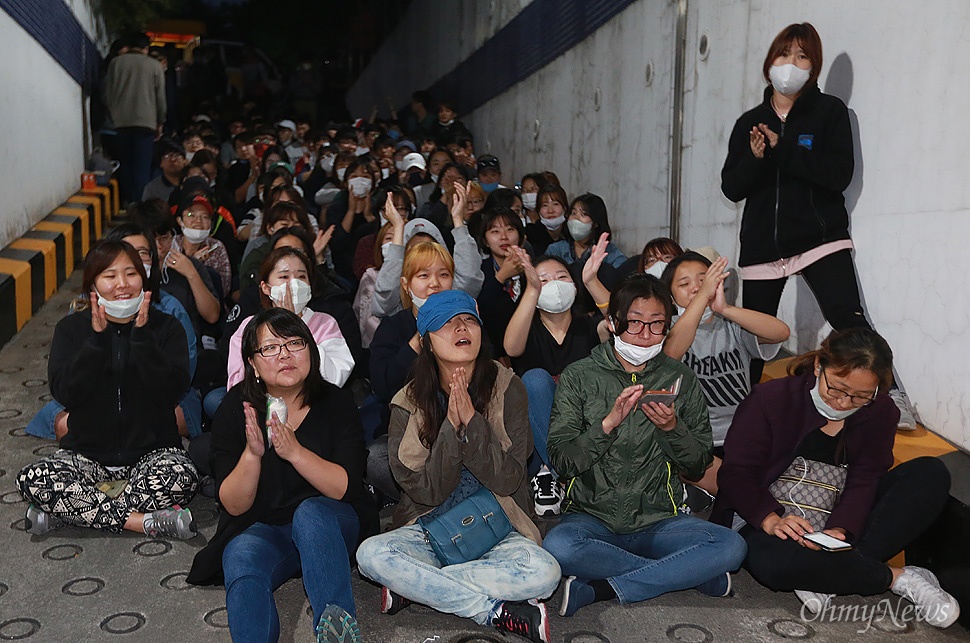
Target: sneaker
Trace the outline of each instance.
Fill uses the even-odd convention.
[[[359,626],[356,619],[345,610],[337,605],[329,604],[322,613],[316,629],[317,635],[317,643],[362,643],[362,639]]]
[[[595,597],[595,593],[592,587],[587,583],[581,580],[578,580],[576,576],[570,576],[566,579],[563,589],[563,594],[562,601],[559,612],[560,616],[567,617],[573,616],[579,609],[594,602]]]
[[[389,615],[393,615],[397,613],[412,604],[412,601],[392,591],[385,586],[382,586],[381,609],[381,613]]]
[[[63,521],[55,516],[41,509],[33,504],[29,504],[25,516],[25,530],[30,533],[36,535],[42,535],[65,525]]]
[[[693,588],[707,596],[718,598],[732,596],[732,581],[730,572],[725,572]]]
[[[888,394],[892,398],[900,412],[900,417],[897,425],[897,429],[910,431],[918,429],[918,416],[906,393],[900,389],[891,389]]]
[[[177,506],[170,509],[159,510],[145,514],[143,524],[145,533],[153,538],[168,537],[183,540],[187,540],[196,536],[198,532],[195,522],[189,509],[183,509]]]
[[[540,517],[559,515],[564,493],[556,478],[544,464],[532,480],[532,485],[536,515]]]
[[[545,605],[534,600],[525,602],[514,602],[506,601],[501,604],[499,613],[492,621],[492,625],[498,630],[517,634],[535,643],[550,643],[550,632]]]
[[[942,629],[950,626],[958,619],[960,612],[959,605],[955,598],[941,588],[938,580],[934,574],[927,569],[911,566],[905,566],[902,573],[891,588],[892,592],[911,601],[917,608],[918,615],[930,625]]]
[[[824,609],[828,607],[835,595],[808,591],[804,590],[795,590],[794,592],[808,612],[814,615],[821,613]]]

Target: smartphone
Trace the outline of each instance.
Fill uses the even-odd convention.
[[[682,381],[681,375],[668,390],[650,391],[645,391],[642,395],[639,401],[640,404],[646,404],[650,402],[655,402],[669,406],[675,401],[679,393],[679,389]]]
[[[827,534],[820,532],[813,532],[815,533],[806,534],[804,538],[818,545],[823,549],[827,551],[840,551],[852,549],[852,544],[835,538]]]

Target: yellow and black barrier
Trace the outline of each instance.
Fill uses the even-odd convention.
[[[82,263],[91,245],[103,236],[107,225],[119,212],[118,182],[112,178],[108,186],[82,190],[71,197],[19,238],[0,251],[0,346],[6,344],[73,273]]]

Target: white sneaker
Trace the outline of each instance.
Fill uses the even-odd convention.
[[[959,604],[954,597],[942,589],[936,576],[927,569],[913,566],[905,566],[902,573],[890,589],[893,593],[909,600],[916,605],[919,617],[927,623],[938,628],[945,628],[950,626],[958,619],[960,612]]]
[[[561,503],[564,497],[564,493],[556,478],[544,464],[532,480],[535,511],[539,517],[559,515],[561,510]]]
[[[818,614],[829,605],[831,601],[836,595],[834,594],[827,594],[802,590],[793,591],[803,604],[806,610],[813,614]]]
[[[897,425],[897,429],[911,431],[918,429],[918,416],[906,393],[900,389],[891,389],[888,393],[895,403],[900,412],[900,417]]]

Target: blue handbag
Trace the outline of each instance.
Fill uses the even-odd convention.
[[[437,517],[429,520],[419,519],[418,523],[424,531],[426,539],[443,566],[458,564],[478,559],[513,531],[510,521],[495,497],[487,488],[483,487],[451,509]]]

